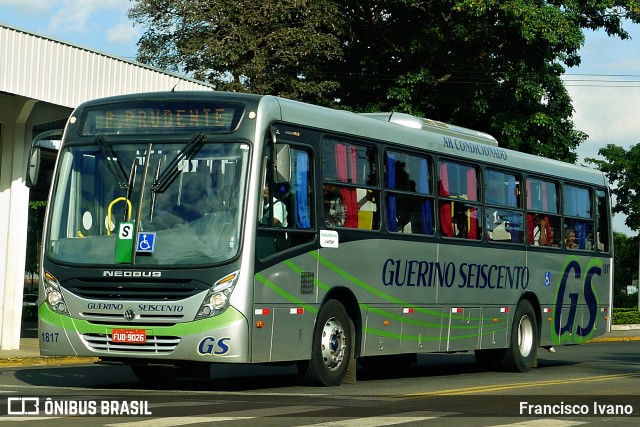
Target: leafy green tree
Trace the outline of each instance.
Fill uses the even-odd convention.
[[[138,0],[129,13],[130,18],[146,26],[147,30],[139,42],[138,60],[164,69],[188,73],[199,79],[211,82],[220,90],[278,94],[290,98],[327,105],[337,88],[338,82],[325,80],[320,74],[320,65],[342,55],[340,33],[345,24],[340,16],[336,2],[328,0],[284,0],[280,1],[248,0],[222,1],[196,0]]]
[[[615,213],[621,213],[626,215],[625,223],[630,229],[638,231],[640,227],[640,145],[635,145],[627,150],[622,147],[611,144],[609,144],[599,150],[599,154],[605,159],[586,158],[585,161],[594,165],[606,175],[612,187],[611,191],[615,199],[612,210]]]
[[[633,280],[638,278],[639,246],[637,237],[629,237],[621,233],[614,233],[615,260],[614,263],[614,307],[637,307],[637,295],[628,297],[625,292],[628,285],[631,285]]]
[[[187,73],[215,84],[218,89],[267,93],[360,112],[381,111],[402,111],[492,133],[504,147],[571,162],[576,160],[576,148],[588,136],[575,128],[572,120],[573,106],[560,77],[566,68],[580,64],[579,50],[584,40],[583,30],[605,29],[609,35],[627,38],[623,25],[625,19],[639,22],[640,0],[617,1],[613,0],[447,0],[441,1],[393,0],[239,0],[232,2],[213,0],[136,0],[129,17],[148,28],[139,43],[139,60],[159,67]]]

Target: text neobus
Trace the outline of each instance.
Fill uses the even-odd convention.
[[[484,264],[463,263],[458,266],[453,262],[442,262],[414,260],[401,260],[387,259],[384,264],[382,275],[382,281],[385,286],[430,287],[436,286],[445,287],[504,289],[527,289],[529,284],[529,268],[524,266],[515,266]]]

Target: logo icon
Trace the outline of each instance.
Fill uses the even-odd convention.
[[[135,312],[131,309],[127,309],[124,313],[124,317],[127,321],[131,321],[135,319],[136,317],[136,316]]]
[[[7,415],[38,415],[40,411],[39,408],[39,397],[8,397],[7,400]]]

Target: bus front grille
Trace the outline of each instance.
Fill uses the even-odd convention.
[[[119,282],[71,279],[61,284],[64,288],[75,295],[86,299],[115,301],[122,300],[163,301],[177,301],[185,299],[202,292],[210,289],[210,286],[200,282],[195,281],[175,282],[140,282],[128,281],[124,283]]]
[[[86,333],[88,334],[82,334],[82,338],[86,346],[93,351],[115,353],[119,353],[157,354],[169,354],[175,350],[181,339],[175,336],[147,336],[145,342],[132,344],[130,343],[114,342],[109,334]]]

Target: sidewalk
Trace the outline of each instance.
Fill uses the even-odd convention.
[[[0,350],[0,367],[67,364],[74,363],[91,363],[97,361],[97,358],[68,356],[70,357],[46,356],[41,356],[39,350],[39,345],[37,335],[37,323],[29,324],[28,322],[23,326],[22,337],[20,343],[20,349],[16,350]],[[613,331],[588,341],[592,342],[640,341],[640,325],[621,325],[613,326]]]
[[[23,321],[21,331],[20,348],[16,350],[0,350],[0,368],[5,367],[66,364],[77,363],[91,363],[97,361],[98,358],[79,357],[71,356],[67,357],[49,356],[40,356],[38,337],[37,321]]]

